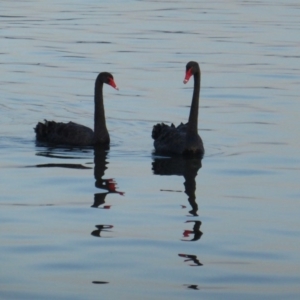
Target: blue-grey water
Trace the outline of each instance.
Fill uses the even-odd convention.
[[[0,262],[0,299],[300,299],[300,204],[299,177],[300,164],[299,113],[300,109],[299,0],[220,1],[133,1],[58,0],[54,1],[3,1],[0,5],[0,70],[1,74],[0,127]],[[36,145],[33,127],[41,120],[74,121],[93,128],[93,95],[95,78],[100,71],[111,71],[120,91],[105,86],[104,93],[107,123],[111,138],[111,149],[106,152],[91,148],[59,148]],[[187,121],[193,84],[183,84],[186,63],[191,60],[199,62],[202,72],[199,129],[207,151],[202,162],[169,159],[153,156],[152,126],[161,121],[178,124]]]

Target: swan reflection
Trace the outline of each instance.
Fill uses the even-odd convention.
[[[116,193],[124,196],[124,192],[117,191],[117,184],[114,179],[110,178],[111,179],[103,179],[108,162],[107,161],[107,150],[106,150],[102,147],[96,147],[95,145],[94,152],[94,160],[95,166],[94,171],[95,183],[95,187],[101,189],[105,190],[108,192],[94,194],[94,202],[92,206],[91,207],[97,208],[101,205],[105,203],[105,199],[108,193]],[[101,207],[104,209],[108,209],[111,207],[108,205]]]
[[[188,212],[194,216],[198,216],[197,211],[198,213],[198,205],[196,201],[196,194],[195,196],[196,188],[196,178],[198,171],[202,166],[201,162],[201,158],[192,158],[177,156],[173,157],[155,157],[152,165],[152,169],[155,175],[168,175],[166,176],[174,175],[183,176],[185,180],[184,185],[185,189],[185,193],[186,193],[188,197],[188,201],[192,209]]]
[[[185,192],[188,197],[188,201],[192,209],[189,211],[192,216],[198,216],[198,205],[196,201],[196,177],[198,173],[198,170],[202,167],[201,158],[196,158],[180,157],[174,156],[176,157],[162,157],[155,157],[152,163],[152,169],[155,175],[164,175],[169,176],[174,175],[183,176],[185,181],[184,182]],[[203,233],[200,229],[201,224],[202,224],[200,220],[189,220],[185,223],[193,223],[193,229],[189,230],[185,229],[183,232],[183,236],[184,238],[180,241],[191,242],[198,241],[201,237]],[[199,260],[196,255],[190,254],[178,254],[178,256],[185,258],[184,262],[192,262],[191,266],[202,266],[202,264]],[[174,191],[178,193],[178,190]],[[182,206],[184,208],[186,207]]]
[[[189,240],[183,239],[181,240],[184,241],[196,241],[200,239],[203,233],[204,232],[200,231],[200,227],[202,223],[201,221],[186,221],[186,223],[194,222],[193,230],[184,230],[183,236],[186,238],[187,238],[192,234],[193,234],[193,238]]]
[[[92,281],[93,284],[107,284],[110,282],[102,281]]]
[[[198,285],[192,284],[190,285],[183,285],[185,286],[189,289],[198,290],[199,290],[199,289]]]
[[[59,147],[60,146],[54,147],[46,147],[45,145],[41,144],[36,144],[38,151],[36,152],[36,156],[41,156],[46,157],[52,159],[62,159],[70,161],[75,159],[79,159],[86,158],[86,154],[88,154],[91,150],[91,148],[84,149]],[[81,169],[92,169],[92,167],[86,166],[82,164],[74,163],[48,163],[44,164],[39,164],[32,166],[28,166],[26,167],[48,168],[58,167],[58,168]]]
[[[47,157],[53,159],[63,159],[68,161],[82,159],[87,159],[90,155],[91,151],[94,150],[94,160],[95,168],[94,166],[95,187],[107,191],[107,192],[98,193],[94,194],[94,202],[91,207],[98,208],[101,204],[103,209],[109,209],[111,205],[104,205],[107,194],[112,193],[116,193],[124,196],[124,192],[117,191],[117,184],[113,178],[103,179],[108,162],[107,161],[107,156],[109,148],[101,146],[79,148],[73,147],[64,147],[60,146],[50,147],[45,147],[45,145],[37,144],[38,150],[36,154],[38,156],[42,156]],[[59,168],[82,169],[92,169],[92,166],[75,163],[59,163],[55,162],[55,163],[40,164],[26,167],[49,168],[57,167]]]
[[[92,231],[91,234],[92,235],[96,237],[102,237],[101,234],[103,232],[111,232],[111,230],[109,229],[113,228],[113,225],[96,225],[97,230]]]
[[[203,265],[199,260],[196,255],[188,254],[178,254],[178,256],[186,258],[184,261],[185,262],[191,262],[193,263],[189,265],[191,266],[201,266]]]

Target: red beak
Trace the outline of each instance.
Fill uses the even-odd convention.
[[[117,90],[119,90],[119,89],[113,79],[110,78],[109,82],[109,86],[110,85]]]
[[[189,80],[192,75],[193,75],[192,70],[192,68],[190,68],[190,69],[186,71],[185,79],[184,79],[183,83],[186,84]]]

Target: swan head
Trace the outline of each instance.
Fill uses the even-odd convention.
[[[200,68],[198,63],[194,61],[191,61],[187,63],[186,68],[186,72],[185,77],[183,83],[186,84],[189,80],[191,77],[192,76],[196,73],[200,73]]]
[[[99,74],[97,78],[97,81],[102,81],[100,82],[105,83],[111,86],[117,90],[119,90],[119,89],[116,84],[114,80],[113,75],[108,72],[103,72]]]

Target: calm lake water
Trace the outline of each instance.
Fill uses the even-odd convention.
[[[299,1],[153,1],[115,1],[75,0],[29,1],[0,1],[1,32],[0,66],[1,74],[0,129],[0,218],[1,222],[0,237],[0,299],[279,299],[299,299],[300,295],[300,204],[299,177],[300,163],[299,114],[300,108]],[[119,92],[105,85],[104,92],[107,124],[111,137],[110,151],[90,148],[54,148],[36,145],[33,127],[41,120],[72,121],[93,127],[93,95],[95,78],[100,71],[110,71],[114,76]],[[178,124],[187,121],[194,83],[183,84],[186,63],[191,60],[199,62],[202,72],[199,130],[205,145],[206,154],[202,161],[164,158],[153,156],[152,126],[161,121]]]

